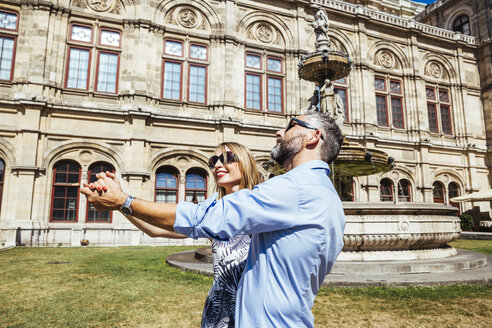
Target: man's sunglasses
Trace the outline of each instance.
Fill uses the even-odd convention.
[[[290,121],[285,130],[285,133],[290,129],[296,125],[299,125],[306,128],[315,130],[319,130],[319,129],[312,125],[306,122],[301,120],[294,117],[292,117]],[[321,139],[324,140],[323,134],[321,132]]]
[[[235,154],[231,151],[225,151],[227,152],[223,153],[219,156],[215,155],[209,158],[208,164],[211,169],[214,169],[217,162],[217,161],[221,160],[220,161],[223,165],[227,165],[237,161],[239,160],[236,154]],[[224,156],[225,153],[225,158]]]

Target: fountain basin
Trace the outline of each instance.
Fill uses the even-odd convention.
[[[325,79],[330,79],[332,82],[348,75],[351,69],[352,63],[347,54],[338,51],[330,50],[325,50],[307,54],[302,57],[298,65],[299,67],[298,73],[299,78],[317,83],[321,86],[324,83]]]
[[[403,203],[399,204],[379,202],[371,203],[344,202],[344,208],[346,216],[346,227],[344,233],[344,248],[338,259],[340,261],[361,261],[430,259],[450,257],[456,255],[454,248],[447,247],[446,244],[457,239],[461,234],[460,219],[456,215],[457,211],[456,207],[440,204],[412,203]]]

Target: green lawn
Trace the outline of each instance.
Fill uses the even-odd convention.
[[[199,327],[203,303],[212,282],[211,278],[174,269],[165,264],[165,256],[191,248],[187,247],[137,247],[103,248],[90,247],[86,248],[16,248],[0,253],[0,327]],[[492,287],[477,285],[462,286],[415,288],[322,288],[313,307],[317,327],[487,327],[492,317]],[[464,246],[488,252],[492,250],[491,242],[479,243]]]

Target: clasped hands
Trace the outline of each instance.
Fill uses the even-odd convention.
[[[79,190],[95,208],[99,210],[118,210],[124,203],[128,195],[123,191],[119,181],[114,173],[108,171],[96,174],[97,181],[89,184],[83,182],[83,187]]]

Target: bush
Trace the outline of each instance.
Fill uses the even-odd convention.
[[[468,214],[463,214],[460,216],[461,224],[461,229],[464,231],[472,231],[474,227],[474,220],[472,216]]]

